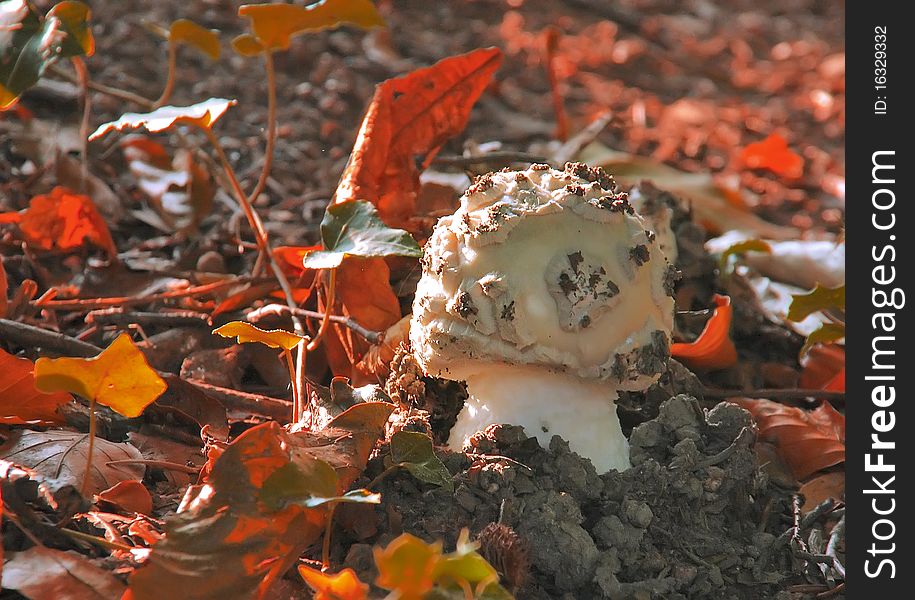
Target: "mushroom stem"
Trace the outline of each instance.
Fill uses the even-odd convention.
[[[490,365],[465,377],[469,396],[450,434],[448,445],[457,452],[473,434],[493,424],[511,424],[523,426],[527,434],[536,438],[542,447],[548,447],[553,436],[557,435],[568,442],[571,450],[591,460],[599,474],[614,469],[622,471],[630,467],[628,442],[622,432],[616,410],[617,391],[605,382],[589,382],[561,372],[534,367],[503,365]]]

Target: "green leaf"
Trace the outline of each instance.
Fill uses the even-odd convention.
[[[823,287],[818,284],[815,289],[806,294],[794,295],[787,317],[791,321],[799,322],[815,312],[833,309],[845,310],[845,285],[834,288]]]
[[[453,492],[452,476],[446,467],[434,453],[432,441],[428,435],[419,432],[399,431],[392,436],[390,446],[392,463],[397,464],[406,469],[416,478],[424,482],[440,486]]]
[[[36,14],[25,0],[7,0],[0,3],[0,110],[10,107],[23,92],[37,83],[48,67],[58,59],[92,54],[94,50],[94,40],[88,25],[90,11],[83,2],[67,1],[58,3],[43,20]]]
[[[306,455],[301,455],[293,462],[288,463],[274,471],[264,482],[259,494],[260,501],[273,510],[278,510],[290,504],[305,504],[315,498],[330,498],[337,495],[338,478],[335,470],[329,463]]]
[[[719,269],[723,272],[726,270],[730,257],[747,253],[751,251],[762,252],[770,254],[772,250],[770,245],[765,241],[757,239],[750,239],[735,243],[726,249],[721,255],[719,259]]]
[[[807,338],[800,352],[802,358],[815,345],[821,343],[828,343],[835,342],[845,337],[846,328],[844,324],[840,323],[825,323],[811,333]]]
[[[303,263],[306,268],[325,269],[338,267],[346,256],[373,257],[393,256],[422,257],[422,251],[409,233],[403,230],[390,228],[379,218],[377,210],[371,203],[364,201],[352,201],[329,206],[321,224],[321,231],[324,250],[310,252],[304,259]]]

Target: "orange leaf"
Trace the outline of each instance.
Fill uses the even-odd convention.
[[[804,161],[802,157],[790,150],[786,141],[780,134],[772,134],[763,141],[752,143],[745,147],[740,156],[742,163],[747,167],[753,169],[767,169],[781,176],[791,178],[800,178],[803,173]]]
[[[0,318],[6,318],[8,307],[8,280],[4,265],[2,256],[0,256]]]
[[[804,368],[800,376],[799,387],[813,389],[825,389],[845,368],[845,351],[842,346],[835,344],[815,345],[808,353],[803,361]],[[841,379],[844,383],[844,374]]]
[[[285,350],[294,349],[305,337],[283,330],[263,330],[246,322],[234,321],[215,329],[212,333],[227,338],[236,337],[238,343],[246,343],[253,342],[260,343],[272,348],[281,348]]]
[[[843,367],[838,373],[823,386],[823,390],[843,392],[846,390],[846,385],[845,378],[846,380],[845,368]]]
[[[242,5],[237,14],[250,18],[253,34],[265,49],[276,50],[289,49],[291,37],[300,33],[338,27],[342,25],[349,24],[368,29],[373,27],[384,26],[384,22],[376,10],[371,0],[324,0],[307,7],[281,3],[254,4]],[[246,48],[254,47],[246,43]]]
[[[72,397],[64,392],[44,393],[35,388],[34,365],[30,360],[13,356],[0,349],[0,423],[7,425],[64,423],[64,418],[58,411],[59,407],[72,401]]]
[[[801,486],[800,492],[804,497],[804,503],[801,510],[809,510],[830,498],[841,500],[844,498],[845,486],[845,473],[841,471],[837,472],[829,472],[814,478]]]
[[[67,391],[98,402],[127,417],[133,418],[142,414],[143,410],[166,390],[167,385],[149,365],[145,357],[126,333],[121,333],[107,348],[94,358],[39,358],[35,365],[36,387],[44,392]]]
[[[173,126],[180,124],[194,125],[208,130],[230,107],[235,105],[238,101],[219,98],[211,98],[205,101],[189,106],[180,107],[170,106],[164,106],[149,113],[126,113],[116,121],[105,123],[98,127],[89,137],[90,141],[98,138],[113,130],[135,129],[144,128],[148,131],[154,133],[166,130]]]
[[[298,570],[301,576],[310,587],[315,591],[314,600],[364,600],[367,596],[369,586],[359,580],[355,572],[349,568],[343,570],[336,574],[328,574],[304,565],[299,565]]]
[[[690,343],[673,343],[670,348],[671,356],[683,362],[690,368],[706,370],[712,370],[728,368],[736,363],[737,357],[737,352],[729,333],[733,310],[729,297],[716,294],[713,298],[716,305],[713,315],[697,339]]]
[[[207,29],[187,19],[178,19],[171,24],[169,31],[169,40],[174,43],[181,43],[189,45],[197,49],[206,55],[212,60],[217,60],[221,52],[220,44],[217,30],[213,30]]]
[[[401,600],[421,600],[432,588],[435,582],[435,570],[442,556],[441,542],[430,544],[408,533],[404,533],[393,541],[384,549],[374,548],[375,561],[379,571],[375,584],[385,589],[397,591]]]
[[[124,480],[105,490],[96,495],[96,499],[102,501],[112,504],[128,512],[144,514],[151,514],[153,506],[151,495],[148,490],[140,481],[134,480]]]
[[[501,50],[489,48],[443,59],[430,67],[417,70],[398,78],[387,80],[378,86],[364,118],[348,164],[334,196],[334,204],[355,200],[367,200],[375,204],[383,221],[391,227],[405,227],[414,215],[419,186],[419,172],[415,159],[420,156],[423,167],[428,166],[443,143],[464,129],[472,107],[489,83],[502,58]]]
[[[804,479],[821,470],[845,462],[845,417],[831,406],[828,402],[824,402],[815,410],[807,411],[768,400],[744,399],[735,399],[736,403],[751,412],[759,428],[760,439],[770,441],[775,444],[780,455],[788,465],[797,479]]]
[[[21,213],[7,213],[0,215],[0,222],[18,222],[27,242],[31,245],[46,250],[56,249],[67,250],[78,248],[87,242],[105,250],[112,257],[116,256],[117,250],[107,226],[89,196],[77,194],[63,187],[56,187],[47,195],[37,195],[31,199],[29,208]]]

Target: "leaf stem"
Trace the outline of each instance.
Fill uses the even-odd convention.
[[[80,137],[81,173],[80,192],[85,193],[88,180],[88,140],[90,125],[90,119],[91,103],[89,93],[89,84],[90,78],[87,67],[81,57],[75,56],[70,58],[77,75],[77,79],[80,89],[80,95],[83,106],[83,110],[79,132]]]
[[[146,98],[135,93],[110,86],[94,81],[88,80],[88,88],[108,96],[136,104],[146,109],[153,109],[153,102]],[[78,83],[78,78],[56,65],[52,65],[48,68],[53,74],[64,78],[72,82]]]
[[[291,423],[296,423],[301,413],[302,406],[301,405],[300,390],[297,379],[294,359],[290,350],[283,348],[284,361],[286,364],[289,372],[291,389],[293,400],[293,411]]]
[[[255,187],[247,198],[253,204],[264,189],[272,167],[274,153],[277,134],[277,109],[276,76],[272,52],[267,50],[263,53],[267,80],[268,108],[265,151],[262,169]]]
[[[402,463],[396,463],[388,467],[365,486],[365,488],[371,490],[381,481],[391,474],[404,467],[403,466]]]
[[[333,520],[337,503],[332,501],[329,505],[326,521],[325,530],[322,546],[322,566],[324,570],[330,567],[330,546]]]
[[[168,66],[167,79],[163,90],[159,98],[153,104],[152,108],[155,109],[160,107],[166,103],[170,98],[173,92],[175,84],[177,67],[177,45],[173,40],[169,39],[168,44]]]
[[[88,489],[91,476],[93,455],[95,443],[96,427],[96,402],[94,397],[89,400],[89,437],[87,449],[87,463],[80,491],[84,497]]]
[[[312,351],[316,349],[331,320],[330,317],[335,301],[335,291],[336,269],[330,269],[328,275],[328,280],[325,289],[325,305],[324,316],[317,332],[313,340],[308,343],[307,350]]]

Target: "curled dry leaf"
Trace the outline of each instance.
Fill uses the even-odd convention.
[[[420,187],[416,156],[424,168],[429,165],[443,143],[464,129],[472,107],[485,89],[502,60],[502,52],[494,47],[446,58],[433,65],[381,83],[377,88],[362,123],[350,158],[334,197],[334,204],[367,199],[378,208],[380,218],[390,226],[409,229],[410,221],[415,215],[415,204]]]
[[[730,328],[733,311],[729,297],[716,294],[713,298],[716,305],[712,316],[697,339],[690,343],[677,343],[671,344],[670,351],[672,357],[676,358],[691,368],[705,370],[725,369],[734,365],[738,359],[736,349],[730,337]]]
[[[753,169],[767,169],[783,177],[795,179],[803,176],[804,158],[790,150],[786,140],[779,134],[773,133],[764,140],[747,145],[741,153],[740,160],[745,167]]]
[[[17,591],[25,597],[34,600],[98,600],[102,598],[120,598],[125,592],[125,585],[108,570],[96,565],[89,559],[75,552],[66,552],[38,546],[34,546],[27,550],[10,554],[3,567],[3,588]]]
[[[33,371],[35,365],[27,359],[13,356],[0,349],[0,423],[7,425],[20,425],[24,424],[45,425],[65,422],[58,409],[73,400],[69,393],[61,392],[45,393],[36,389]]]
[[[41,476],[50,493],[56,496],[64,488],[72,486],[78,488],[83,482],[87,464],[88,435],[79,432],[52,430],[43,432],[26,430],[20,430],[13,433],[0,450],[0,458],[30,468]],[[122,481],[129,480],[140,481],[144,476],[145,466],[141,464],[123,464],[107,465],[109,461],[142,460],[142,456],[136,448],[126,443],[116,443],[97,437],[95,444],[93,465],[88,487],[85,491],[87,496],[99,493]]]
[[[254,4],[241,5],[238,14],[251,20],[251,27],[255,38],[262,48],[272,51],[289,49],[291,37],[301,33],[319,31],[323,29],[334,28],[344,25],[354,25],[365,29],[384,26],[384,22],[376,10],[374,3],[369,0],[324,0],[307,7],[282,3]],[[253,47],[246,42],[242,48],[249,49]]]
[[[733,400],[753,415],[759,429],[760,439],[772,442],[797,479],[802,480],[821,470],[845,462],[845,417],[825,401],[814,411],[807,411],[768,400],[746,399]]]
[[[122,131],[126,129],[136,129],[143,128],[152,133],[164,131],[176,125],[184,124],[197,126],[208,130],[229,108],[238,102],[233,99],[211,98],[205,101],[189,106],[180,107],[172,106],[165,106],[148,113],[126,113],[117,120],[102,124],[89,137],[90,141],[101,137],[113,130]]]
[[[273,348],[281,348],[287,350],[292,349],[307,338],[284,330],[263,330],[246,322],[234,321],[213,330],[213,334],[228,338],[236,337],[238,343],[260,343]]]
[[[97,502],[109,504],[129,513],[150,514],[153,507],[152,498],[148,490],[139,480],[126,480],[120,482],[96,495]]]
[[[31,199],[29,208],[19,213],[0,213],[0,223],[18,223],[26,240],[30,245],[43,250],[70,250],[81,247],[88,242],[104,250],[112,257],[117,256],[117,249],[105,222],[88,196],[77,194],[63,187],[55,187],[49,194],[36,196]]]
[[[67,391],[107,406],[119,414],[131,418],[139,416],[145,408],[164,392],[167,387],[166,383],[149,365],[145,357],[126,333],[121,333],[108,347],[95,357],[89,359],[64,357],[55,359],[39,358],[35,365],[36,388],[46,392]]]

